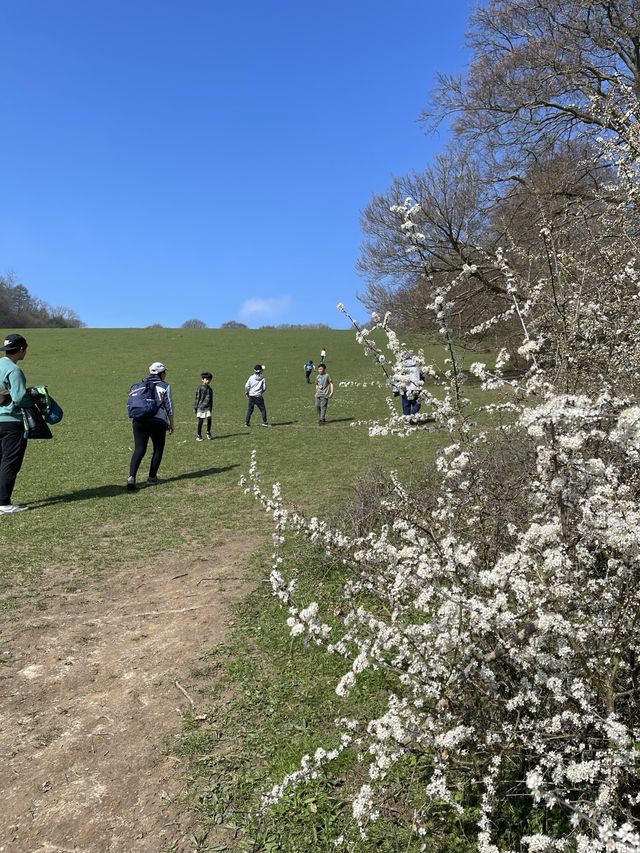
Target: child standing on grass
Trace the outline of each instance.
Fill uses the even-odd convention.
[[[197,418],[197,430],[196,441],[203,441],[202,434],[202,427],[205,420],[207,424],[206,439],[211,441],[213,437],[211,433],[212,413],[213,391],[210,385],[212,378],[211,372],[203,372],[201,375],[202,383],[196,387],[194,408]]]
[[[333,396],[334,388],[331,378],[326,371],[326,365],[322,363],[317,367],[316,388],[315,399],[319,420],[319,425],[324,425],[326,422],[326,415],[329,399]]]
[[[248,406],[245,421],[245,426],[250,428],[250,421],[254,407],[258,408],[262,417],[262,426],[266,427],[270,427],[267,417],[267,412],[263,396],[267,386],[263,373],[265,366],[257,363],[254,368],[254,373],[250,376],[245,384],[245,393],[248,398]]]

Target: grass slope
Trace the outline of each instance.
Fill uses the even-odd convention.
[[[371,359],[365,359],[351,332],[305,330],[64,330],[25,330],[30,347],[23,365],[29,384],[46,383],[66,412],[53,441],[31,443],[13,496],[33,506],[31,511],[0,519],[0,531],[12,554],[0,566],[0,605],[10,619],[12,606],[31,596],[37,608],[45,608],[49,589],[76,589],[97,572],[179,554],[205,555],[207,548],[233,530],[270,531],[269,521],[237,484],[256,448],[264,485],[279,480],[286,501],[314,514],[332,513],[352,499],[354,478],[374,468],[397,469],[405,480],[431,459],[442,438],[437,432],[406,439],[388,437],[370,440],[365,426],[350,426],[352,421],[386,417],[384,388],[339,388],[340,381],[380,381],[384,377]],[[383,682],[344,703],[333,692],[341,663],[289,639],[283,613],[265,583],[240,607],[229,644],[208,651],[193,669],[191,690],[198,690],[205,713],[189,718],[173,749],[190,760],[190,802],[200,813],[203,831],[191,840],[197,850],[307,851],[332,850],[337,827],[350,811],[344,797],[358,781],[349,775],[348,759],[336,765],[327,784],[307,787],[288,796],[282,805],[256,821],[254,811],[262,792],[299,765],[300,756],[327,741],[334,717],[374,710],[386,694]],[[143,376],[154,360],[166,362],[176,408],[176,433],[168,438],[161,474],[166,483],[131,494],[124,489],[132,443],[125,403],[130,384]],[[296,544],[291,556],[310,595],[329,603],[344,580],[344,569]],[[336,388],[325,428],[317,425],[313,386],[305,383],[303,365],[311,356],[317,364],[321,347],[327,348],[327,364]],[[250,430],[244,428],[244,384],[256,361],[266,365],[268,413],[273,429],[261,429],[257,410]],[[214,372],[214,442],[195,443],[194,393],[202,369]],[[352,850],[420,850],[420,842],[400,827],[392,838],[376,834]],[[472,845],[458,826],[454,844],[450,827],[435,816],[432,849],[467,851]],[[269,570],[267,549],[255,557],[255,571],[263,577]],[[228,844],[219,839],[220,825],[226,826]],[[212,825],[219,841],[208,844]],[[436,346],[431,357],[442,359],[442,349]],[[424,768],[411,770],[418,783]]]
[[[30,351],[22,364],[29,384],[46,383],[65,411],[64,421],[56,427],[54,441],[31,442],[13,497],[32,506],[32,511],[2,518],[0,535],[11,544],[12,560],[4,560],[0,569],[0,599],[4,606],[51,583],[78,584],[84,574],[158,556],[205,549],[226,530],[268,529],[261,513],[237,485],[240,475],[247,472],[251,450],[256,448],[264,482],[281,481],[285,498],[311,512],[324,512],[349,499],[354,476],[378,464],[408,474],[415,460],[431,456],[435,436],[408,443],[391,437],[370,442],[364,427],[350,427],[351,420],[376,418],[386,412],[383,388],[339,389],[340,380],[380,380],[381,375],[347,331],[285,330],[143,330],[25,329]],[[132,494],[123,491],[132,446],[131,429],[125,406],[129,385],[146,374],[148,365],[155,360],[166,362],[176,408],[176,432],[168,438],[161,474],[167,483]],[[327,348],[327,363],[336,388],[324,429],[317,426],[312,387],[304,381],[303,363],[311,356],[317,363],[321,347]],[[242,388],[256,361],[266,364],[268,413],[274,429],[261,429],[257,410],[250,431],[244,427],[246,399]],[[196,443],[193,398],[201,370],[214,372],[214,442]]]

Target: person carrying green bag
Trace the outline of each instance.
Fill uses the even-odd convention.
[[[63,417],[63,411],[61,407],[51,395],[46,385],[40,385],[27,389],[34,399],[35,405],[41,413],[46,424],[54,425],[60,422]]]
[[[27,389],[25,376],[18,363],[25,358],[28,345],[26,340],[22,335],[15,333],[6,336],[0,350],[6,354],[0,360],[0,387],[4,392],[0,398],[0,515],[13,513],[28,509],[27,506],[12,503],[13,489],[24,458],[27,444],[24,427],[22,409],[31,409],[35,407],[34,399]]]

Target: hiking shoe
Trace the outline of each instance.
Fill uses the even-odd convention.
[[[202,436],[198,435],[197,437],[196,435],[196,441],[200,442],[203,441],[203,440]]]
[[[127,491],[133,491],[137,490],[137,487],[135,479],[136,478],[130,477],[127,480],[126,487]]]
[[[211,433],[207,433],[206,438],[208,440],[213,440],[213,435],[212,437]]]
[[[25,505],[9,504],[7,505],[0,505],[0,514],[8,514],[22,511],[30,509]]]

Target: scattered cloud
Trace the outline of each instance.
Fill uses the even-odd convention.
[[[255,318],[270,320],[281,319],[284,314],[288,311],[292,300],[288,297],[283,298],[274,298],[270,299],[254,298],[246,300],[242,305],[239,316],[244,320]]]

